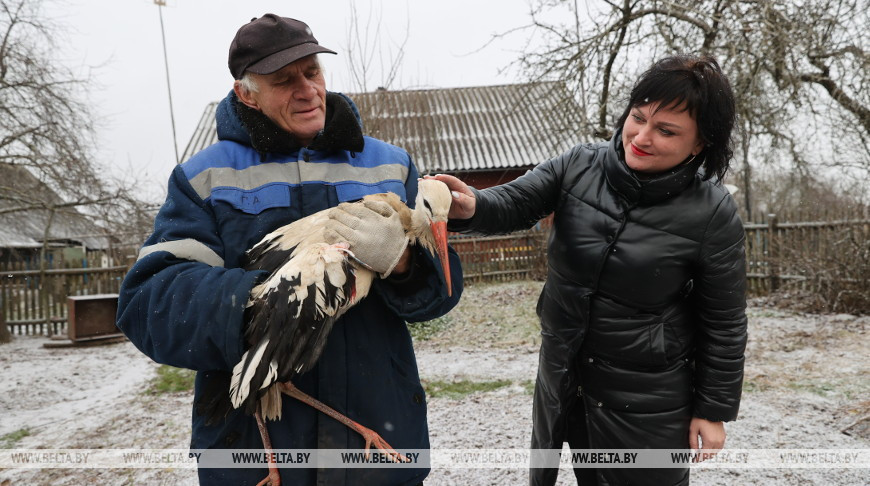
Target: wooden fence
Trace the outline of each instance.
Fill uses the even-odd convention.
[[[823,221],[780,222],[776,215],[766,215],[762,222],[743,224],[746,231],[746,254],[748,289],[751,295],[766,295],[785,286],[807,290],[819,277],[820,267],[824,267],[829,278],[855,279],[860,277],[846,275],[847,269],[836,274],[837,267],[845,266],[860,272],[860,266],[870,264],[870,219],[860,218]],[[518,232],[507,236],[470,237],[450,236],[450,243],[459,253],[466,281],[475,282],[508,280],[516,278],[542,278],[546,273],[546,252],[547,230]]]
[[[783,288],[814,291],[835,281],[848,283],[856,292],[867,294],[870,283],[870,219],[860,218],[810,222],[781,222],[773,215],[761,222],[745,224],[748,286],[750,296],[761,296]],[[103,268],[52,268],[40,273],[39,266],[19,264],[18,267],[0,264],[0,305],[12,332],[16,334],[49,334],[65,332],[67,312],[66,296],[117,292],[128,266],[111,266]],[[546,244],[548,233],[547,229],[523,231],[503,236],[473,237],[451,234],[450,243],[459,253],[463,268],[466,283],[507,281],[521,279],[543,279],[546,274]]]
[[[775,215],[767,215],[762,223],[745,223],[748,289],[750,295],[767,295],[782,289],[823,293],[836,286],[838,293],[863,292],[866,299],[870,280],[870,218],[833,219],[824,221],[811,221],[783,222]],[[833,297],[830,305],[835,311],[837,297]]]
[[[781,222],[775,215],[766,215],[760,223],[745,223],[748,290],[751,296],[764,296],[785,287],[797,290],[813,290],[828,281],[852,282],[855,287],[868,284],[867,267],[870,263],[870,219],[839,214],[837,219],[818,221]],[[451,245],[459,252],[466,281],[471,282],[499,281],[522,278],[543,278],[546,274],[546,252],[547,230],[519,232],[507,236],[487,237],[468,237],[450,236]]]
[[[459,254],[463,269],[464,282],[490,282],[523,279],[542,279],[546,274],[546,239],[549,232],[530,230],[500,236],[472,237],[453,235],[449,237],[449,243]]]
[[[89,268],[64,268],[65,262],[54,262],[45,269],[40,271],[38,262],[0,263],[0,309],[12,334],[56,334],[66,332],[67,308],[67,296],[118,293],[120,283],[128,268],[127,266],[113,266]]]

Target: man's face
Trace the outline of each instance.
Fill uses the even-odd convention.
[[[248,91],[239,87],[239,82],[236,83],[235,91],[240,100],[249,107],[259,110],[282,129],[292,134],[305,146],[309,145],[317,133],[324,128],[326,107],[326,89],[324,76],[315,55],[311,55],[296,61],[273,73],[265,75],[252,74],[259,88],[257,92]]]

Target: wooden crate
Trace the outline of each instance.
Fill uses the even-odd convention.
[[[99,294],[95,295],[71,296],[67,298],[68,308],[68,336],[71,341],[77,342],[120,337],[124,335],[115,325],[118,305],[118,294]]]

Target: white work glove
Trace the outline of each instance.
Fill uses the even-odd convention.
[[[408,240],[398,214],[387,202],[366,200],[358,203],[343,203],[331,210],[329,214],[329,220],[326,224],[326,237],[334,241],[344,241],[350,244],[350,249],[357,259],[383,277],[387,277],[395,268],[408,244]]]

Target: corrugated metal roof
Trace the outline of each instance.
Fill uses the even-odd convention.
[[[46,226],[49,219],[49,210],[34,209],[22,212],[0,214],[0,248],[41,248]],[[98,249],[109,247],[108,236],[99,236],[98,232],[102,232],[97,226],[90,222],[80,213],[71,208],[64,208],[56,211],[51,223],[51,227],[47,238],[49,242],[57,242],[62,246],[66,246],[70,243]]]
[[[541,82],[540,83],[424,90],[384,91],[351,95],[361,111],[366,133],[404,148],[413,156],[421,172],[451,172],[530,167],[562,152],[576,144],[580,111],[562,82]]]
[[[92,248],[105,248],[109,246],[108,237],[99,236],[105,232],[74,207],[58,208],[51,220],[51,227],[47,236],[45,230],[50,214],[47,209],[34,209],[5,213],[0,213],[0,248],[40,248],[46,235],[48,240],[66,243],[70,241]],[[24,167],[0,164],[0,177],[14,183],[16,189],[29,195],[31,201],[36,205],[42,204],[47,205],[62,203],[62,199],[45,184],[39,180]],[[28,204],[0,197],[0,209],[8,209]]]
[[[495,169],[531,167],[576,145],[581,112],[563,82],[540,82],[533,83],[477,87],[390,91],[380,91],[349,95],[356,103],[361,113],[365,133],[406,149],[411,154],[421,173],[476,171]],[[212,103],[207,108],[183,156],[184,160],[216,140],[214,114],[216,104]]]
[[[181,161],[185,161],[202,149],[218,141],[216,128],[215,113],[219,102],[211,102],[206,107],[188,144],[181,157]]]

